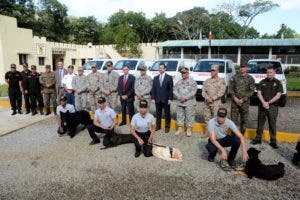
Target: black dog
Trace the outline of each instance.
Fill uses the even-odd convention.
[[[249,179],[250,178],[255,177],[267,180],[276,180],[284,176],[284,164],[280,162],[279,161],[278,165],[265,165],[259,160],[258,155],[261,152],[253,148],[249,148],[248,152],[247,150],[249,156],[249,160],[246,162],[245,171]]]
[[[298,152],[294,154],[292,161],[294,165],[298,166],[300,161],[300,141],[298,141],[296,147],[296,151]]]
[[[106,133],[103,139],[103,145],[106,147],[102,149],[104,149],[112,147],[116,147],[116,146],[124,144],[133,143],[135,142],[135,139],[133,135],[131,134],[118,134],[114,132],[110,132],[112,133]]]
[[[72,138],[75,136],[77,127],[80,124],[84,125],[82,126],[84,127],[80,130],[83,130],[89,125],[93,123],[88,112],[84,110],[80,110],[82,111],[77,111],[74,113],[70,113],[68,110],[66,113],[60,112],[61,119],[64,130],[67,130],[70,137]]]

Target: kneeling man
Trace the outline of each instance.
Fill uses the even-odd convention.
[[[117,117],[115,111],[107,106],[106,105],[106,99],[103,97],[99,97],[98,100],[98,108],[95,112],[94,116],[93,125],[88,126],[88,130],[89,134],[92,139],[92,140],[89,145],[93,145],[99,143],[100,143],[100,139],[98,137],[95,133],[96,132],[100,133],[104,133],[106,134],[104,138],[103,145],[106,146],[110,141],[110,136],[115,135],[114,128],[118,122]]]
[[[230,166],[234,166],[234,160],[238,151],[241,143],[242,147],[242,157],[243,161],[247,161],[248,157],[245,141],[243,136],[234,123],[230,119],[226,118],[227,114],[227,110],[224,108],[218,108],[217,116],[208,121],[207,128],[209,134],[209,138],[208,143],[206,147],[209,153],[208,161],[213,162],[215,157],[218,150],[221,152],[221,159],[226,160]],[[228,147],[231,146],[231,149],[228,155],[224,147]]]
[[[59,125],[57,132],[60,136],[66,133],[67,131],[67,126],[65,122],[65,121],[62,120],[61,116],[61,112],[64,113],[68,112],[71,113],[75,113],[75,109],[73,105],[67,103],[67,97],[65,96],[61,96],[60,101],[60,105],[56,108],[56,112],[58,116],[58,127]]]

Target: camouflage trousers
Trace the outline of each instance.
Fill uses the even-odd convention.
[[[177,105],[176,108],[176,113],[177,125],[179,126],[183,126],[185,121],[186,124],[187,129],[188,128],[192,128],[195,120],[195,107],[194,105],[190,105],[184,106]]]
[[[269,109],[266,109],[261,106],[258,106],[258,118],[257,131],[256,140],[261,140],[264,127],[266,120],[267,119],[268,119],[269,131],[270,137],[270,141],[276,143],[276,124],[278,113],[278,107],[273,105],[270,105]]]
[[[239,127],[242,134],[244,134],[246,130],[246,126],[248,121],[249,113],[249,103],[247,102],[243,103],[242,106],[238,106],[234,101],[232,101],[231,106],[231,120],[238,126],[239,123],[238,123],[240,120],[240,124]]]
[[[117,92],[114,92],[112,93],[108,96],[104,96],[106,99],[107,105],[114,110],[116,110],[118,103],[118,99]]]
[[[52,104],[54,108],[57,107],[57,100],[56,93],[54,92],[50,93],[45,93],[43,94],[44,98],[44,103],[46,107],[46,108],[50,108],[50,101],[52,101]]]
[[[209,120],[216,116],[218,110],[221,106],[221,100],[216,100],[218,101],[214,101],[212,104],[206,105],[208,104],[205,104],[204,109],[204,114],[205,124],[207,124]]]
[[[95,111],[97,108],[97,104],[98,98],[100,95],[99,91],[98,93],[97,91],[94,95],[90,93],[88,93],[88,100],[90,108],[92,112],[96,112]]]
[[[85,91],[84,93],[78,94],[75,93],[75,107],[77,111],[84,110],[87,108],[87,94]]]

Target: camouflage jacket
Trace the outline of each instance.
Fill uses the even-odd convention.
[[[189,106],[196,105],[196,102],[195,95],[197,91],[197,83],[192,79],[191,78],[184,80],[182,79],[177,82],[174,87],[173,93],[177,99],[177,105],[182,106]],[[182,103],[178,99],[182,97],[186,99],[186,101]]]
[[[118,85],[119,75],[117,72],[113,71],[112,70],[110,74],[107,73],[109,72],[107,72],[102,75],[102,79],[100,80],[102,80],[100,88],[100,90],[103,94],[104,91],[109,91],[110,93],[117,92]]]
[[[92,72],[87,76],[88,88],[89,90],[94,89],[99,91],[101,86],[102,78],[103,80],[103,75],[99,72],[98,71],[94,73]]]
[[[239,75],[241,74],[236,74],[231,78],[230,83],[229,91],[232,97],[232,100],[235,96],[236,97],[239,99],[243,99],[244,102],[247,102],[252,95],[254,91],[255,87],[255,81],[253,77],[251,75],[247,74],[245,76]]]
[[[73,90],[80,90],[80,94],[81,93],[87,92],[88,83],[87,80],[87,76],[83,75],[82,76],[76,75],[72,80],[72,86]]]
[[[210,78],[204,81],[202,91],[202,95],[206,100],[208,97],[212,97],[213,100],[220,100],[223,95],[225,94],[226,90],[226,84],[224,79],[219,77],[215,77],[217,78]]]
[[[56,81],[55,77],[55,73],[53,72],[45,72],[41,74],[39,78],[39,81],[43,88],[43,92],[46,93],[51,93],[55,92],[56,89],[55,88]]]
[[[150,94],[152,87],[152,85],[153,81],[151,77],[147,75],[143,76],[139,76],[135,81],[134,90],[135,88],[135,95],[142,96],[145,98],[150,98]]]

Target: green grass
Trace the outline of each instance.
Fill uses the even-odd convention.
[[[287,77],[287,90],[290,91],[300,91],[300,78],[291,77]]]
[[[0,97],[7,96],[8,96],[8,86],[6,85],[0,85]]]

